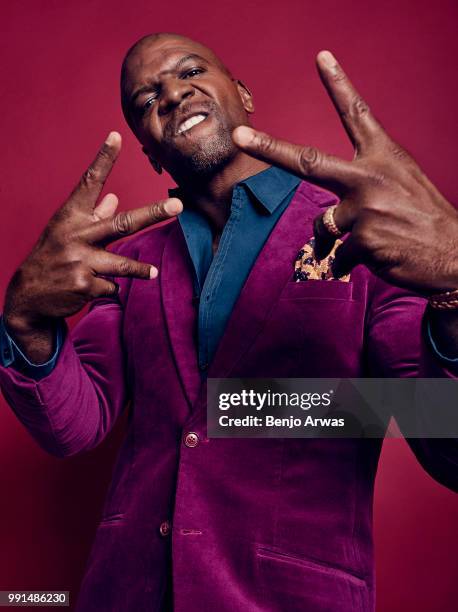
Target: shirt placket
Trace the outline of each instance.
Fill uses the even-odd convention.
[[[212,328],[214,309],[217,304],[216,296],[224,276],[224,268],[235,231],[240,219],[243,199],[241,190],[238,186],[234,191],[231,206],[231,214],[225,226],[216,252],[205,280],[200,298],[199,307],[198,346],[199,344],[199,367],[203,377],[206,377],[206,373],[208,369],[209,362],[213,356],[210,353],[210,339],[213,332]]]

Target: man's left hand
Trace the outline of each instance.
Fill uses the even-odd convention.
[[[412,157],[400,145],[390,138],[359,95],[331,53],[323,50],[317,57],[318,71],[355,149],[354,159],[350,162],[326,154],[310,146],[300,146],[279,140],[245,126],[237,127],[233,134],[234,142],[243,150],[254,157],[281,167],[337,194],[341,200],[334,212],[334,221],[339,231],[350,234],[336,250],[333,270],[335,277],[347,274],[355,265],[364,264],[374,273],[392,284],[410,289],[426,296],[458,289],[458,213],[425,175]],[[336,239],[323,222],[322,214],[314,222],[315,254],[320,260],[330,252]]]

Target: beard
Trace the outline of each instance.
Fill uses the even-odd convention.
[[[215,103],[207,103],[206,106],[217,124],[216,131],[209,136],[195,139],[190,150],[183,151],[177,147],[173,138],[168,138],[171,155],[171,165],[174,169],[170,173],[175,179],[180,178],[208,179],[219,171],[233,158],[237,151],[237,147],[233,143],[231,135],[236,126],[232,126],[227,118]]]
[[[232,130],[224,127],[220,123],[217,132],[211,138],[199,140],[190,156],[185,157],[188,172],[202,176],[207,176],[215,173],[218,171],[231,160],[234,154],[234,144],[231,137]]]

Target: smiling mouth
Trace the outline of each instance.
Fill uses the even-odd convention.
[[[202,113],[199,113],[187,119],[180,124],[176,134],[178,135],[188,131],[193,127],[204,121],[208,116]]]

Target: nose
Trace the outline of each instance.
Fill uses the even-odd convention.
[[[159,114],[166,114],[172,110],[181,103],[185,99],[194,95],[194,90],[189,81],[181,79],[171,79],[163,84],[159,105]]]

